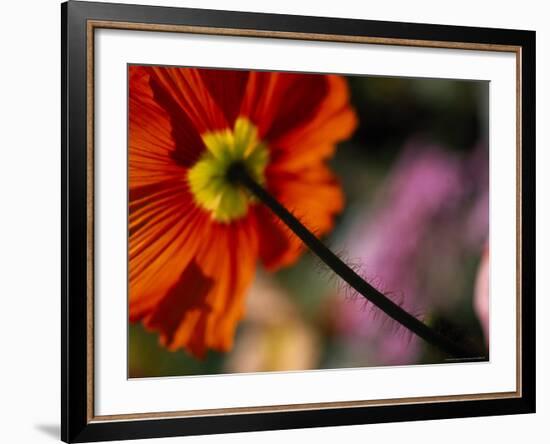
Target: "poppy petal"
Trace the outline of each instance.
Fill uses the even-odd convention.
[[[259,251],[259,255],[265,268],[269,270],[274,270],[293,263],[302,251],[301,242],[292,242],[293,233],[263,205],[256,205],[255,209],[260,236]]]
[[[320,236],[326,234],[332,227],[334,223],[334,217],[342,210],[344,202],[343,194],[340,185],[334,176],[323,162],[294,173],[286,173],[274,170],[268,172],[268,187],[275,197],[298,218],[311,231]],[[257,225],[260,235],[260,254],[263,262],[266,267],[273,270],[293,263],[304,250],[304,246],[298,237],[276,221],[268,223],[265,217],[260,215],[262,222]],[[285,248],[275,248],[271,245],[274,241],[279,243]],[[286,238],[286,244],[280,239]]]
[[[258,126],[260,138],[270,143],[275,140],[313,118],[319,105],[327,93],[328,87],[326,77],[313,74],[281,73],[259,72],[253,71],[250,75],[241,110],[241,114],[247,117]]]
[[[129,71],[129,155],[131,179],[130,183],[134,185],[148,183],[156,180],[162,174],[180,170],[177,166],[188,166],[193,164],[205,147],[199,134],[185,114],[158,87],[156,94],[152,89],[150,79],[150,73],[146,68],[137,66],[130,66]]]
[[[200,228],[208,220],[208,216],[196,207],[189,195],[184,184],[166,182],[145,188],[138,188],[130,191],[129,225],[129,277],[130,319],[137,320],[148,314],[151,309],[178,280],[181,274],[193,258],[201,241]]]
[[[273,147],[272,165],[282,170],[299,170],[315,162],[332,156],[336,148],[337,143],[348,138],[357,126],[358,121],[355,112],[349,105],[349,93],[347,84],[344,79],[338,76],[326,76],[329,87],[327,94],[319,105],[317,112],[313,118],[290,132],[286,133],[272,143]]]
[[[201,69],[200,72],[201,77],[211,96],[224,114],[230,128],[233,128],[239,113],[244,94],[248,81],[249,71],[210,69]]]
[[[213,98],[198,69],[191,68],[163,67],[149,67],[148,71],[151,77],[151,83],[153,90],[163,92],[165,98],[168,97],[185,113],[196,130],[199,134],[229,127],[226,117]]]
[[[163,345],[169,348],[173,347],[175,335],[185,318],[189,318],[190,313],[196,318],[205,305],[205,297],[214,285],[214,280],[205,276],[195,262],[191,261],[183,271],[180,276],[179,280],[169,289],[164,297],[156,304],[154,308],[144,321],[145,327],[151,330],[160,331],[160,340]],[[192,328],[195,324],[187,321],[187,326]]]
[[[208,233],[206,242],[202,244],[194,259],[197,265],[197,276],[190,277],[194,289],[201,290],[198,298],[193,297],[196,304],[186,305],[186,309],[178,312],[176,318],[181,321],[175,329],[173,323],[167,321],[166,326],[159,322],[156,328],[161,329],[166,346],[172,350],[183,347],[196,357],[203,358],[207,350],[228,351],[232,346],[236,326],[244,312],[244,298],[253,278],[257,254],[257,236],[250,223],[237,222],[231,225],[210,224],[206,229]],[[228,254],[212,254],[213,249],[220,249]],[[183,284],[179,289],[182,298],[186,288]],[[204,285],[206,278],[212,285]]]

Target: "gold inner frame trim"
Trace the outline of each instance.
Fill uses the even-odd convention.
[[[521,185],[522,117],[521,100],[522,80],[521,76],[522,60],[522,46],[475,43],[438,41],[306,33],[192,26],[137,23],[112,21],[88,20],[87,25],[87,419],[88,423],[97,422],[209,416],[314,410],[414,404],[518,398],[522,396],[522,382],[521,291]],[[94,30],[99,28],[124,30],[183,33],[243,37],[272,38],[298,40],[385,45],[431,48],[454,49],[514,53],[516,57],[516,249],[516,391],[506,392],[397,398],[377,400],[348,401],[225,408],[163,412],[151,412],[95,416],[94,411],[94,241]]]

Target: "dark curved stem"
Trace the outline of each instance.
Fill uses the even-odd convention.
[[[477,354],[464,349],[425,324],[396,304],[362,278],[329,249],[289,211],[264,188],[253,180],[242,165],[237,164],[228,171],[228,176],[231,180],[244,186],[264,204],[300,238],[306,246],[340,277],[359,293],[393,319],[429,343],[447,354],[456,358],[476,358]]]

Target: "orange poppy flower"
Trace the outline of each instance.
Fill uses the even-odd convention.
[[[322,235],[331,229],[334,216],[343,208],[342,190],[324,162],[334,153],[336,143],[348,137],[356,126],[356,116],[350,106],[347,83],[339,76],[162,67],[130,66],[129,71],[129,309],[131,322],[141,321],[146,328],[159,332],[161,343],[171,350],[183,348],[196,357],[203,357],[208,349],[227,351],[231,349],[236,325],[243,315],[245,294],[252,281],[258,260],[271,271],[296,261],[303,248],[299,240],[247,191],[227,179],[226,170],[235,162],[242,164],[251,176],[288,208],[296,212],[307,226]]]

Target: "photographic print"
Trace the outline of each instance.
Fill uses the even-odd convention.
[[[128,68],[128,305],[129,320],[128,377],[133,378],[453,363],[489,360],[489,226],[488,81],[423,78],[351,76],[333,74],[239,70],[131,64]]]
[[[62,117],[61,436],[65,442],[88,442],[530,413],[535,412],[535,32],[518,30],[70,1],[62,5]]]

